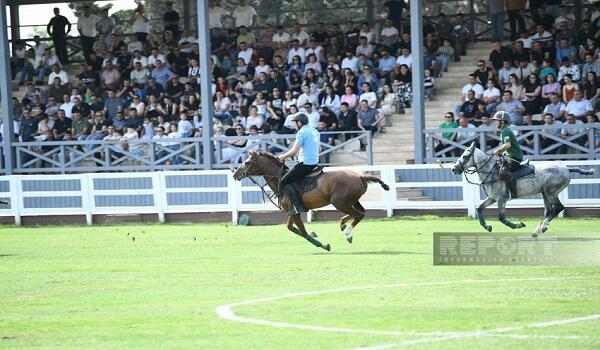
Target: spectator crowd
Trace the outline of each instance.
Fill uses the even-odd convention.
[[[494,35],[493,48],[488,57],[478,61],[474,71],[468,76],[455,109],[446,113],[444,122],[440,124],[440,128],[461,128],[470,129],[493,126],[490,119],[496,111],[508,112],[514,126],[533,126],[546,125],[539,137],[539,145],[545,154],[581,153],[580,149],[564,144],[561,139],[592,150],[600,147],[600,138],[597,114],[600,110],[600,83],[598,79],[600,72],[600,2],[584,15],[581,25],[577,26],[574,15],[567,6],[559,5],[552,1],[537,1],[536,7],[531,7],[531,20],[525,20],[525,1],[505,1],[490,0],[490,9]],[[441,140],[435,147],[436,151],[448,150],[448,140],[459,142],[480,141],[473,129],[458,132],[444,132]],[[504,13],[508,14],[512,41],[507,43],[502,41],[504,35],[503,27],[498,28],[497,21],[504,23]],[[535,138],[531,133],[520,138],[521,145],[534,149]],[[497,138],[487,136],[486,141],[488,148],[498,146]],[[442,152],[448,155],[456,155],[455,152]]]
[[[168,149],[179,151],[183,143],[177,139],[202,136],[203,117],[212,117],[215,136],[294,134],[291,120],[296,113],[306,113],[310,125],[320,130],[322,143],[333,144],[339,136],[332,131],[345,131],[348,138],[358,131],[383,132],[389,116],[411,106],[413,78],[410,29],[407,21],[397,14],[407,7],[404,1],[388,1],[381,4],[389,15],[378,31],[367,22],[304,25],[296,22],[289,28],[267,24],[262,28],[256,27],[257,11],[244,0],[230,12],[224,9],[217,0],[209,0],[209,17],[211,57],[211,90],[214,113],[208,116],[202,114],[199,83],[201,78],[198,39],[192,30],[181,30],[180,19],[171,2],[167,0],[160,33],[151,33],[150,17],[140,4],[130,19],[131,33],[117,33],[115,22],[106,10],[96,17],[86,6],[78,17],[77,28],[85,61],[74,76],[64,68],[70,62],[64,44],[72,26],[57,8],[47,28],[55,47],[51,49],[37,36],[30,47],[16,42],[12,63],[15,76],[26,89],[23,99],[13,98],[14,138],[24,142],[37,142],[41,151],[51,149],[44,141],[106,140],[118,145],[112,156],[118,159],[125,152],[143,155],[147,146],[134,140],[157,140],[164,148],[158,156],[170,164],[185,162],[185,157],[169,157]],[[552,115],[551,124],[596,122],[600,88],[597,78],[600,67],[599,37],[600,11],[593,11],[578,29],[568,8],[560,7],[560,16],[553,18],[541,6],[531,24],[518,34],[519,39],[508,45],[496,42],[488,60],[481,60],[465,87],[455,111],[448,113],[443,127],[489,125],[489,115],[498,110],[509,111],[515,124],[537,123],[531,115]],[[435,95],[436,79],[443,75],[451,61],[459,60],[473,31],[461,13],[451,21],[441,13],[432,20],[423,18],[423,54],[425,95],[428,100]],[[225,140],[228,145],[218,157],[237,162],[245,150],[259,145],[252,139]],[[460,133],[447,133],[444,137],[456,140]],[[590,141],[582,137],[581,145]],[[93,147],[81,145],[80,150]]]

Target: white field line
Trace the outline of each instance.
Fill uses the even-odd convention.
[[[487,336],[495,336],[500,333],[506,333],[518,331],[531,328],[544,328],[569,324],[596,320],[600,320],[600,314],[594,314],[592,315],[559,320],[555,320],[533,323],[528,325],[509,327],[505,327],[487,330],[480,330],[469,332],[459,333],[437,337],[423,338],[412,340],[408,340],[395,343],[378,345],[370,347],[363,347],[355,349],[357,350],[385,350],[436,342],[467,338],[477,338]],[[520,337],[518,334],[514,335],[509,334],[505,336]],[[554,337],[558,340],[559,335]],[[521,337],[525,337],[528,335],[522,335]]]
[[[298,324],[294,323],[273,321],[248,317],[240,316],[234,313],[233,309],[237,307],[266,303],[279,300],[308,296],[337,293],[362,290],[403,288],[425,286],[438,286],[458,284],[474,284],[508,282],[531,281],[550,281],[580,279],[589,279],[586,277],[534,277],[530,278],[495,279],[479,280],[467,280],[436,282],[413,283],[411,284],[404,283],[381,285],[346,287],[313,291],[299,292],[289,293],[278,296],[261,298],[242,301],[216,307],[216,312],[220,318],[231,321],[271,327],[296,329],[338,333],[380,335],[394,336],[407,335],[424,335],[437,337],[429,339],[438,339],[456,336],[463,336],[474,332],[421,332],[409,330],[401,331],[390,331],[348,328],[332,327],[313,325]],[[395,344],[387,344],[389,345],[396,346]]]

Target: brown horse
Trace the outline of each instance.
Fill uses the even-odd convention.
[[[366,191],[369,182],[378,182],[385,191],[389,190],[389,186],[376,176],[362,175],[352,171],[338,171],[324,172],[318,179],[318,184],[315,189],[302,194],[302,199],[306,208],[311,209],[319,208],[331,204],[340,211],[346,214],[340,221],[340,227],[349,243],[352,243],[352,229],[365,217],[365,209],[358,201]],[[262,176],[272,191],[278,194],[278,182],[287,167],[275,156],[266,152],[259,152],[249,151],[247,160],[233,173],[233,178],[239,181],[246,177],[253,176]],[[330,244],[323,244],[315,239],[316,233],[307,234],[300,214],[288,216],[287,228],[294,233],[304,238],[317,247],[330,251]],[[292,203],[287,196],[281,199],[281,210],[287,213],[292,209]],[[346,224],[350,219],[354,219],[350,225]]]

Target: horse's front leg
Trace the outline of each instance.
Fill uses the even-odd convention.
[[[492,226],[488,224],[486,224],[485,218],[483,212],[484,209],[489,206],[495,203],[497,201],[489,197],[487,198],[486,198],[484,202],[480,204],[480,205],[476,210],[477,217],[481,226],[485,228],[488,232],[492,232]]]
[[[312,244],[317,247],[322,248],[328,251],[332,250],[331,249],[329,244],[323,244],[313,237],[307,233],[304,225],[301,218],[300,214],[296,214],[289,217],[287,226],[289,230],[300,236],[304,238]],[[296,227],[293,227],[295,223]]]
[[[507,219],[505,213],[506,205],[506,201],[499,201],[498,204],[499,213],[498,215],[499,221],[500,221],[507,226],[512,229],[516,229],[521,228],[527,226],[522,222],[516,223],[516,224]]]

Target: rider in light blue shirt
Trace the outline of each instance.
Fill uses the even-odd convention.
[[[310,173],[317,165],[319,161],[320,141],[319,131],[309,125],[308,118],[304,113],[300,113],[292,119],[294,126],[298,131],[296,137],[296,141],[289,151],[278,157],[282,162],[298,153],[299,162],[290,169],[281,179],[279,185],[279,195],[288,194],[292,202],[293,207],[289,215],[296,215],[303,211],[306,211],[302,202],[301,196],[292,185],[296,180],[301,179]]]

